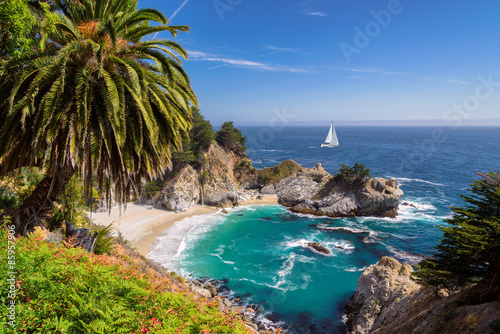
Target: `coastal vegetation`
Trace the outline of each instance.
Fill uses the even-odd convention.
[[[218,144],[222,147],[226,149],[234,152],[239,155],[244,155],[246,151],[246,137],[242,136],[241,130],[235,128],[232,121],[227,121],[222,124],[221,128],[216,134],[216,140]]]
[[[192,107],[192,127],[188,134],[183,134],[182,145],[182,150],[173,154],[172,158],[175,166],[178,167],[187,164],[198,166],[203,164],[203,157],[202,153],[206,150],[215,139],[216,135],[210,122],[204,118],[197,107]]]
[[[258,171],[258,175],[257,182],[262,185],[275,184],[279,182],[285,178],[293,175],[299,171],[303,168],[296,162],[290,159],[284,161],[273,167],[268,167]]]
[[[219,300],[200,297],[194,294],[174,275],[158,272],[149,267],[146,262],[122,245],[116,244],[116,250],[109,254],[101,255],[91,254],[79,248],[66,247],[58,236],[39,230],[28,237],[18,238],[16,244],[16,270],[18,274],[16,278],[16,326],[9,325],[7,301],[9,300],[7,284],[10,277],[7,270],[0,272],[0,298],[3,305],[0,309],[2,333],[247,333],[245,326],[235,312],[222,313],[219,309]],[[8,249],[8,235],[6,229],[0,229],[0,248]]]
[[[190,28],[183,26],[171,26],[164,15],[153,9],[136,9],[136,2],[131,0],[95,1],[51,2],[51,19],[54,19],[53,29],[42,31],[39,24],[33,26],[30,35],[33,39],[28,49],[17,48],[18,53],[4,51],[0,66],[0,118],[4,121],[0,130],[0,174],[5,175],[19,168],[41,168],[44,176],[28,197],[16,208],[5,211],[3,216],[10,216],[18,234],[24,234],[50,216],[55,202],[75,174],[82,176],[86,201],[92,201],[92,184],[96,182],[99,192],[105,193],[107,203],[111,204],[111,195],[119,203],[125,203],[143,178],[155,178],[163,174],[171,164],[171,153],[182,148],[182,135],[191,129],[191,105],[197,105],[197,99],[190,86],[189,78],[181,66],[180,58],[187,58],[187,52],[177,43],[171,40],[143,38],[152,34],[165,31],[174,36]]]
[[[480,300],[493,300],[500,295],[500,178],[499,171],[483,174],[478,174],[481,178],[472,182],[469,196],[461,195],[467,206],[463,207],[452,207],[453,217],[444,221],[450,225],[439,227],[444,233],[443,238],[436,248],[437,249],[433,256],[419,263],[420,270],[416,275],[428,284],[439,287],[457,288],[476,283]]]
[[[348,165],[342,164],[340,169],[339,169],[338,173],[333,176],[333,180],[344,185],[349,186],[360,186],[367,182],[371,177],[370,169],[367,168],[363,165],[356,162],[353,167],[349,167]]]

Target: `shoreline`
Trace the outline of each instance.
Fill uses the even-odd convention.
[[[223,208],[201,205],[199,204],[182,213],[178,213],[164,209],[159,209],[149,205],[141,205],[133,203],[129,203],[125,211],[122,207],[121,214],[118,206],[113,207],[110,215],[109,212],[89,213],[89,218],[96,224],[103,226],[107,226],[111,224],[115,232],[120,232],[142,256],[146,256],[149,252],[152,244],[165,230],[171,227],[177,222],[190,217],[218,212]],[[256,205],[271,205],[278,204],[277,195],[263,195],[262,199],[251,198],[241,202],[241,206]]]

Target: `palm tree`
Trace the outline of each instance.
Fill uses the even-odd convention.
[[[197,105],[197,100],[179,57],[187,59],[186,51],[174,41],[161,39],[144,40],[145,36],[166,30],[174,36],[180,31],[189,31],[187,26],[170,26],[164,15],[153,9],[136,10],[134,0],[86,0],[64,1],[56,0],[55,29],[40,37],[39,47],[15,57],[0,60],[0,119],[4,120],[0,130],[0,176],[19,168],[37,166],[46,168],[45,177],[20,207],[4,213],[12,218],[20,235],[35,226],[41,224],[53,208],[53,204],[74,173],[83,175],[86,198],[90,199],[93,179],[97,181],[99,189],[105,192],[109,206],[112,194],[119,203],[124,203],[133,189],[143,177],[154,178],[162,174],[170,165],[171,152],[181,149],[181,133],[187,133],[191,126],[191,105]]]

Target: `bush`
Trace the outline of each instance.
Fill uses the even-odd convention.
[[[332,177],[337,182],[350,186],[358,186],[362,185],[368,181],[371,177],[370,170],[363,165],[356,162],[354,166],[350,167],[344,164],[342,164],[337,174]]]
[[[98,255],[107,254],[111,253],[114,247],[114,239],[112,235],[112,224],[105,227],[99,226],[94,229],[91,233],[91,235],[96,232],[98,232],[98,235],[94,245],[94,253]]]
[[[84,210],[87,208],[84,196],[84,190],[82,178],[76,175],[75,174],[66,186],[65,190],[54,205],[55,208],[52,216],[46,222],[48,228],[52,231],[61,228],[67,222],[71,222],[76,228],[84,226],[89,220]],[[92,188],[94,200],[97,196],[97,195],[93,193],[97,191],[93,188]]]
[[[284,179],[284,178],[288,177],[301,170],[303,168],[299,164],[292,160],[286,160],[273,167],[264,168],[258,172],[258,177],[257,182],[262,185],[273,184],[277,183]]]
[[[2,210],[16,207],[25,199],[29,196],[39,182],[42,180],[43,176],[41,169],[35,168],[21,168],[1,178],[0,179],[0,210]]]
[[[149,271],[144,272],[127,257],[120,258],[104,255],[98,256],[77,248],[68,249],[43,241],[41,237],[34,236],[30,238],[18,238],[16,245],[16,267],[18,287],[16,297],[16,329],[8,324],[8,296],[7,281],[10,277],[9,270],[0,271],[0,324],[3,333],[176,333],[247,333],[243,323],[233,314],[224,314],[220,312],[217,300],[197,299],[184,287],[173,282],[167,277],[161,277]],[[8,249],[7,231],[0,228],[0,249]]]

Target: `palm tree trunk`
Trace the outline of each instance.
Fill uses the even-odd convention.
[[[34,190],[28,198],[18,208],[5,211],[0,217],[0,222],[3,222],[5,217],[10,217],[11,223],[15,225],[16,234],[24,236],[28,231],[32,230],[36,226],[43,225],[43,221],[52,213],[54,207],[54,203],[63,192],[66,186],[76,171],[73,167],[67,166],[56,166],[49,169],[44,178],[39,182]]]

